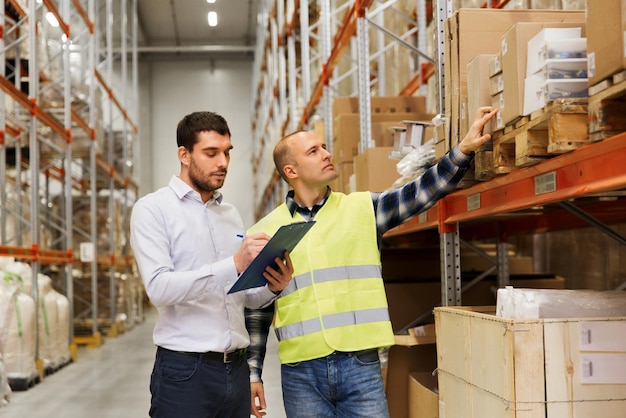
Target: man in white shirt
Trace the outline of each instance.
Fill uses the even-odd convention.
[[[233,147],[227,122],[220,115],[210,112],[194,112],[184,117],[177,126],[178,157],[181,163],[180,175],[171,177],[169,185],[139,199],[134,206],[131,218],[131,244],[149,298],[160,314],[152,335],[157,351],[150,387],[152,395],[150,417],[168,418],[249,417],[250,394],[249,371],[245,354],[249,339],[244,320],[244,307],[259,308],[267,305],[287,286],[293,272],[289,255],[285,253],[285,262],[277,258],[278,271],[268,267],[263,276],[269,281],[265,286],[231,294],[227,293],[245,269],[269,240],[269,236],[262,233],[243,236],[245,229],[240,215],[235,207],[223,201],[219,188],[223,186]]]

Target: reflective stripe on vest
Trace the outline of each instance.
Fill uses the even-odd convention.
[[[365,278],[380,277],[380,267],[377,265],[358,265],[356,266],[343,266],[320,269],[314,271],[315,283],[318,284],[332,281],[350,279],[360,279]],[[312,275],[311,271],[294,277],[287,287],[281,292],[281,297],[286,296],[296,291],[307,287],[313,285]]]
[[[326,315],[322,317],[324,328],[334,328],[353,325],[385,321],[389,321],[389,316],[387,308],[376,308],[358,311],[344,312],[334,314]],[[321,331],[322,329],[319,318],[314,318],[309,320],[284,326],[275,330],[277,336],[280,341]]]

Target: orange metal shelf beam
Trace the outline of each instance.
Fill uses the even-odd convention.
[[[95,30],[95,26],[93,22],[90,20],[87,12],[84,8],[80,2],[80,0],[72,0],[72,2],[79,14],[82,18],[84,22],[87,26],[90,34],[93,34]]]
[[[626,158],[626,132],[602,141],[584,146],[569,153],[552,158],[538,164],[515,171],[488,181],[479,183],[469,188],[456,191],[442,199],[424,214],[406,222],[385,235],[390,237],[439,227],[440,233],[458,222],[466,222],[476,220],[486,220],[495,215],[509,213],[524,209],[558,202],[591,194],[626,188],[626,167],[623,162]],[[556,179],[556,188],[553,192],[535,194],[535,177],[553,172]],[[468,210],[468,197],[480,194],[480,207],[474,210]],[[494,221],[507,222],[503,220],[493,219]]]
[[[479,184],[448,196],[444,200],[449,215],[444,223],[453,223],[485,216],[513,211],[534,206],[557,202],[594,193],[626,187],[626,169],[623,163],[626,159],[626,132],[594,144],[587,145],[569,153],[549,159],[539,164],[515,171],[504,176],[496,178],[484,184]],[[552,172],[556,174],[556,191],[535,195],[535,176]],[[467,211],[467,197],[480,192],[480,209]]]
[[[58,250],[40,249],[35,243],[30,247],[24,247],[0,245],[0,255],[12,257],[19,259],[38,261],[45,264],[60,263],[71,263],[72,259],[72,250]]]

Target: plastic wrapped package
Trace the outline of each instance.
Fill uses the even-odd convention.
[[[57,319],[58,323],[57,332],[58,360],[62,366],[71,362],[70,341],[70,328],[69,299],[65,296],[53,290],[55,296],[57,307]]]
[[[503,318],[522,319],[557,318],[589,318],[626,316],[626,292],[622,291],[569,290],[545,289],[518,289],[510,286],[498,289],[496,315]]]
[[[397,170],[401,177],[393,183],[392,188],[400,187],[418,177],[433,164],[435,155],[434,146],[434,140],[431,139],[421,146],[414,149],[402,158],[397,164]]]
[[[39,323],[38,330],[39,356],[43,361],[44,370],[53,370],[60,366],[59,362],[58,331],[58,310],[55,292],[52,286],[50,277],[43,274],[38,275],[39,306],[38,319]]]
[[[6,284],[4,280],[0,280],[0,407],[4,406],[8,403],[11,390],[8,380],[8,376],[4,364],[3,355],[6,344],[6,338],[8,331],[10,314],[14,311],[13,300],[13,296],[12,292]]]
[[[37,381],[38,373],[35,363],[35,344],[36,340],[35,323],[35,301],[31,296],[23,291],[22,277],[14,273],[6,271],[3,273],[5,283],[12,295],[13,306],[8,311],[8,324],[3,355],[7,376],[12,386],[25,389]]]

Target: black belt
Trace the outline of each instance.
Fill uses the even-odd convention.
[[[247,349],[245,348],[236,350],[229,352],[212,352],[212,351],[200,353],[198,352],[187,352],[170,350],[162,347],[158,347],[159,350],[168,351],[166,352],[176,353],[197,358],[208,361],[218,361],[224,363],[233,363],[238,361],[244,358],[246,354]]]

